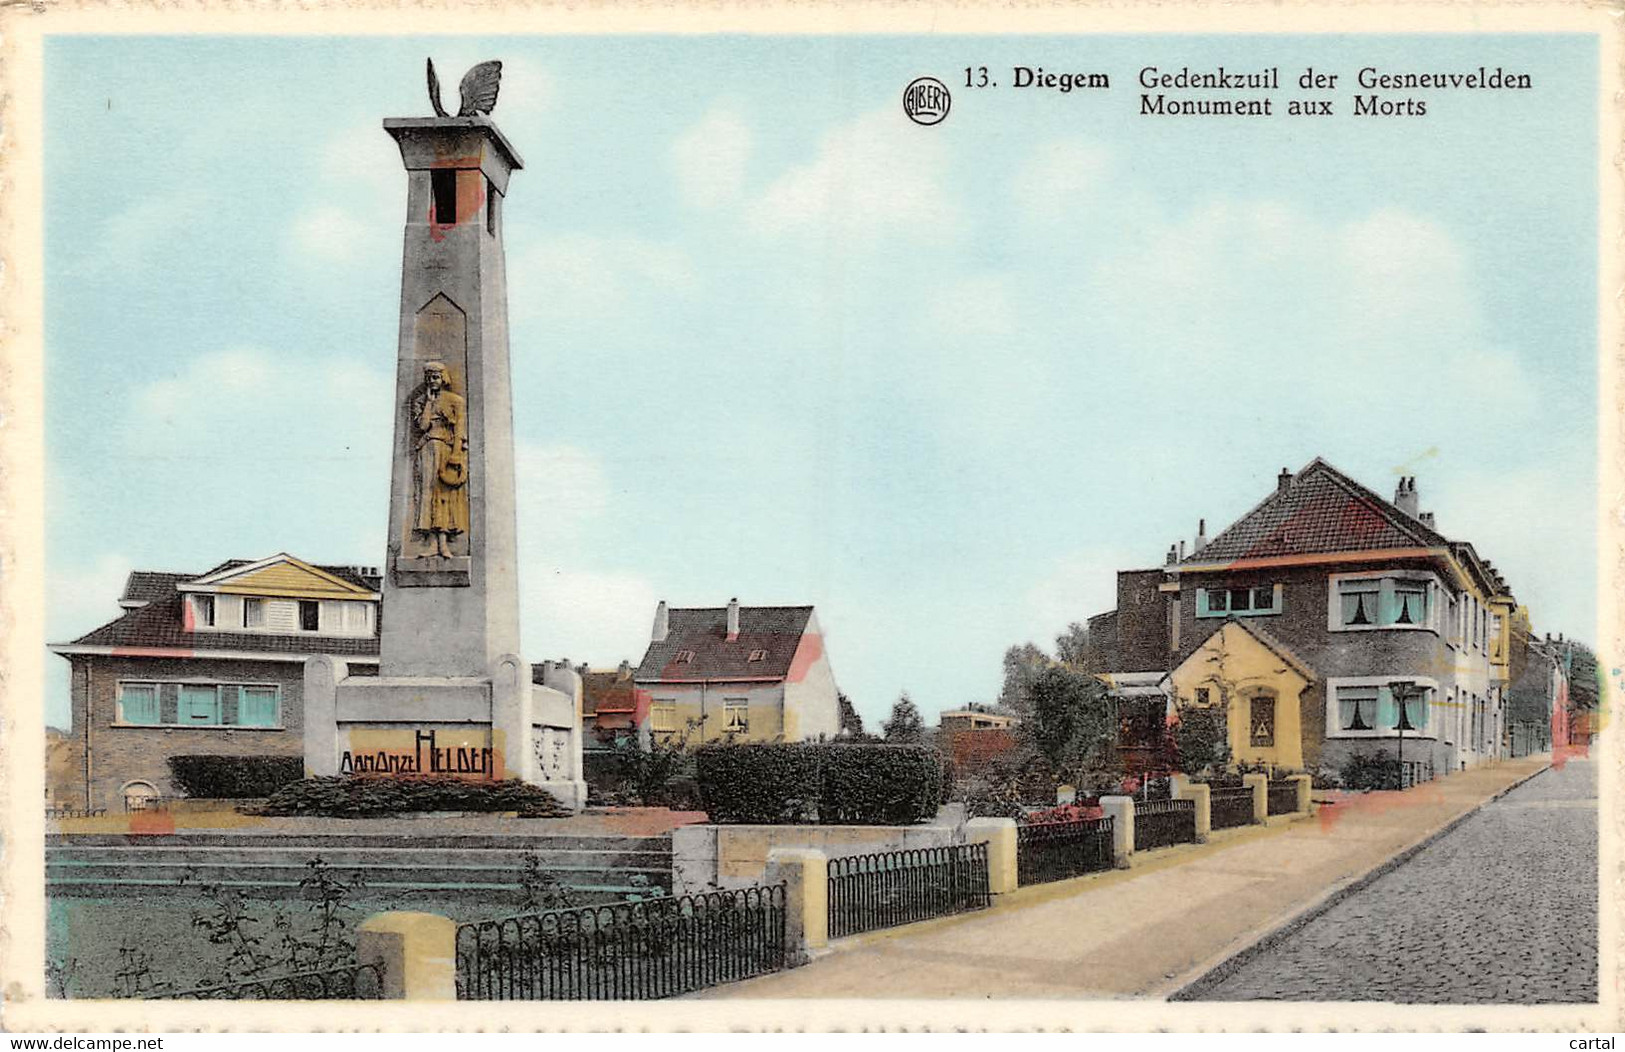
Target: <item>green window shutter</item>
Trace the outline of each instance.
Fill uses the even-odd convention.
[[[180,688],[178,711],[178,723],[182,725],[220,725],[221,717],[219,692],[214,685],[183,684]]]
[[[239,724],[244,726],[273,727],[279,724],[278,688],[272,687],[256,687],[246,686],[241,688],[239,699]]]
[[[120,719],[126,723],[148,725],[157,725],[160,721],[158,687],[154,684],[122,684],[120,690]]]

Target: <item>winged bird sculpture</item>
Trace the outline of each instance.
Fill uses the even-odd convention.
[[[500,83],[502,65],[501,61],[487,61],[475,65],[464,76],[459,86],[461,100],[457,116],[489,115],[497,100]],[[427,60],[427,81],[430,100],[436,115],[443,118],[450,116],[442,106],[439,81],[431,58]]]

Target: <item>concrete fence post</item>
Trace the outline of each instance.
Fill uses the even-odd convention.
[[[1018,866],[1018,832],[1015,820],[1008,818],[975,818],[966,823],[966,844],[986,843],[988,855],[988,887],[990,894],[996,896],[1015,891],[1019,885]]]
[[[1099,800],[1105,816],[1113,819],[1113,851],[1114,865],[1118,868],[1126,868],[1134,849],[1134,801],[1132,797],[1124,796],[1104,796]]]
[[[1309,813],[1311,808],[1312,777],[1306,774],[1292,775],[1290,779],[1296,783],[1297,793],[1297,799],[1296,812],[1305,814]]]
[[[1268,776],[1261,773],[1252,773],[1243,775],[1243,784],[1253,790],[1253,821],[1260,824],[1265,823],[1268,817]]]
[[[812,849],[774,848],[769,851],[764,868],[764,884],[785,883],[786,965],[792,967],[804,964],[828,945],[828,861],[824,852]]]
[[[1205,784],[1191,782],[1187,779],[1181,778],[1175,785],[1174,799],[1191,800],[1195,802],[1195,834],[1197,843],[1206,842],[1211,831],[1211,810],[1210,787]]]
[[[357,959],[362,965],[380,961],[383,966],[383,990],[385,999],[456,1001],[456,922],[446,917],[428,913],[392,911],[374,914],[361,923],[357,931]]]

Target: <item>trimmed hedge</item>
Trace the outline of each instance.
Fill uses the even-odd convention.
[[[285,785],[300,780],[304,774],[303,758],[298,756],[175,755],[167,759],[171,780],[185,796],[199,798],[228,798],[232,799],[268,797]]]
[[[819,798],[819,762],[815,746],[775,743],[771,744],[733,744],[705,746],[696,751],[696,777],[703,806],[712,822],[742,824],[792,824],[816,821]]]
[[[697,780],[702,803],[712,822],[728,824],[913,824],[934,817],[940,800],[943,774],[939,755],[926,746],[774,743],[770,744],[724,744],[701,747],[696,754]]]
[[[570,813],[547,791],[514,778],[498,781],[476,781],[444,776],[404,778],[324,776],[303,779],[284,786],[262,803],[241,808],[246,813],[270,816],[386,817],[404,813],[445,811],[464,812],[518,812],[521,817],[563,817]]]
[[[822,779],[819,800],[819,821],[825,824],[910,824],[934,817],[942,797],[943,765],[935,749],[921,746],[843,745],[820,750]]]

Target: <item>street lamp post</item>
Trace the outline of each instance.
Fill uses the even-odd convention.
[[[1403,753],[1404,732],[1408,722],[1406,704],[1409,690],[1412,685],[1409,681],[1395,680],[1389,684],[1391,695],[1395,698],[1398,711],[1396,722],[1399,780],[1401,790],[1406,789]]]

